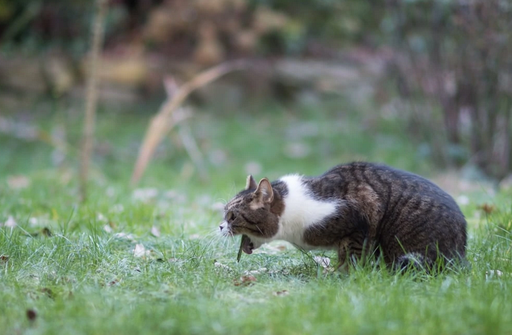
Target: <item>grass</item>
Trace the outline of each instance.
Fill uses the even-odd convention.
[[[353,269],[350,274],[325,272],[313,259],[312,255],[328,256],[335,263],[335,254],[318,252],[304,254],[280,242],[251,255],[246,255],[237,263],[238,240],[222,240],[215,233],[222,214],[216,208],[244,185],[246,170],[261,169],[255,176],[275,178],[289,172],[317,174],[338,163],[357,159],[379,161],[429,176],[434,174],[427,157],[419,156],[413,143],[406,139],[397,121],[338,109],[343,103],[326,101],[317,112],[312,106],[266,106],[263,112],[248,111],[239,115],[205,110],[189,123],[204,154],[211,180],[201,181],[175,135],[163,144],[138,188],[133,190],[127,183],[148,116],[146,107],[123,111],[112,108],[100,114],[94,167],[89,200],[85,203],[78,203],[76,176],[79,118],[73,111],[39,107],[28,120],[49,133],[59,125],[66,129],[66,140],[71,146],[62,160],[55,161],[56,150],[45,143],[21,140],[9,135],[0,136],[0,222],[6,222],[11,215],[17,227],[0,227],[0,324],[5,334],[367,334],[512,334],[512,208],[509,194],[503,192],[487,200],[497,208],[486,216],[478,208],[481,203],[471,202],[463,208],[470,224],[468,255],[470,269],[448,272],[435,276],[419,273],[398,275],[370,267]],[[7,185],[13,175],[24,175],[31,183],[23,189]],[[142,246],[141,258],[134,255],[134,249]],[[246,281],[252,275],[256,281]]]

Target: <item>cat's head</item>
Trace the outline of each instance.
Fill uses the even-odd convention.
[[[239,193],[227,203],[224,209],[224,222],[219,226],[221,234],[225,236],[246,235],[252,240],[251,245],[243,249],[247,253],[251,253],[252,249],[259,247],[265,241],[271,240],[277,233],[279,228],[279,218],[284,209],[284,203],[282,197],[277,190],[274,190],[268,179],[264,178],[257,185],[252,176],[248,176],[245,189]]]

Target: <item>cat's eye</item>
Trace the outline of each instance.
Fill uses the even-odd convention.
[[[233,211],[229,211],[226,216],[227,221],[230,222],[234,220],[235,218],[235,213]]]

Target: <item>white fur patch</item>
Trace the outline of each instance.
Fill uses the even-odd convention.
[[[279,230],[272,240],[278,239],[285,240],[302,248],[310,249],[303,241],[303,233],[307,228],[320,222],[325,218],[333,214],[340,203],[339,201],[323,201],[315,199],[308,188],[303,184],[302,177],[298,175],[288,175],[279,179],[285,183],[288,189],[288,194],[284,197],[285,207],[284,212],[281,217],[279,223]]]
[[[222,222],[219,227],[219,231],[220,235],[225,236],[230,236],[231,232],[230,232],[228,223],[226,221],[222,221]]]

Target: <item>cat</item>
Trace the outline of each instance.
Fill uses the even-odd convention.
[[[219,228],[222,235],[227,236],[242,235],[241,250],[248,254],[265,243],[275,240],[285,240],[303,250],[324,249],[337,251],[340,268],[357,261],[365,261],[371,256],[384,262],[389,268],[401,270],[412,266],[429,270],[442,263],[464,261],[467,241],[466,220],[454,199],[435,184],[420,176],[384,165],[364,162],[355,162],[336,166],[319,177],[306,177],[294,174],[285,176],[273,182],[264,177],[258,184],[250,174],[247,178],[246,187],[224,206],[224,220]]]

